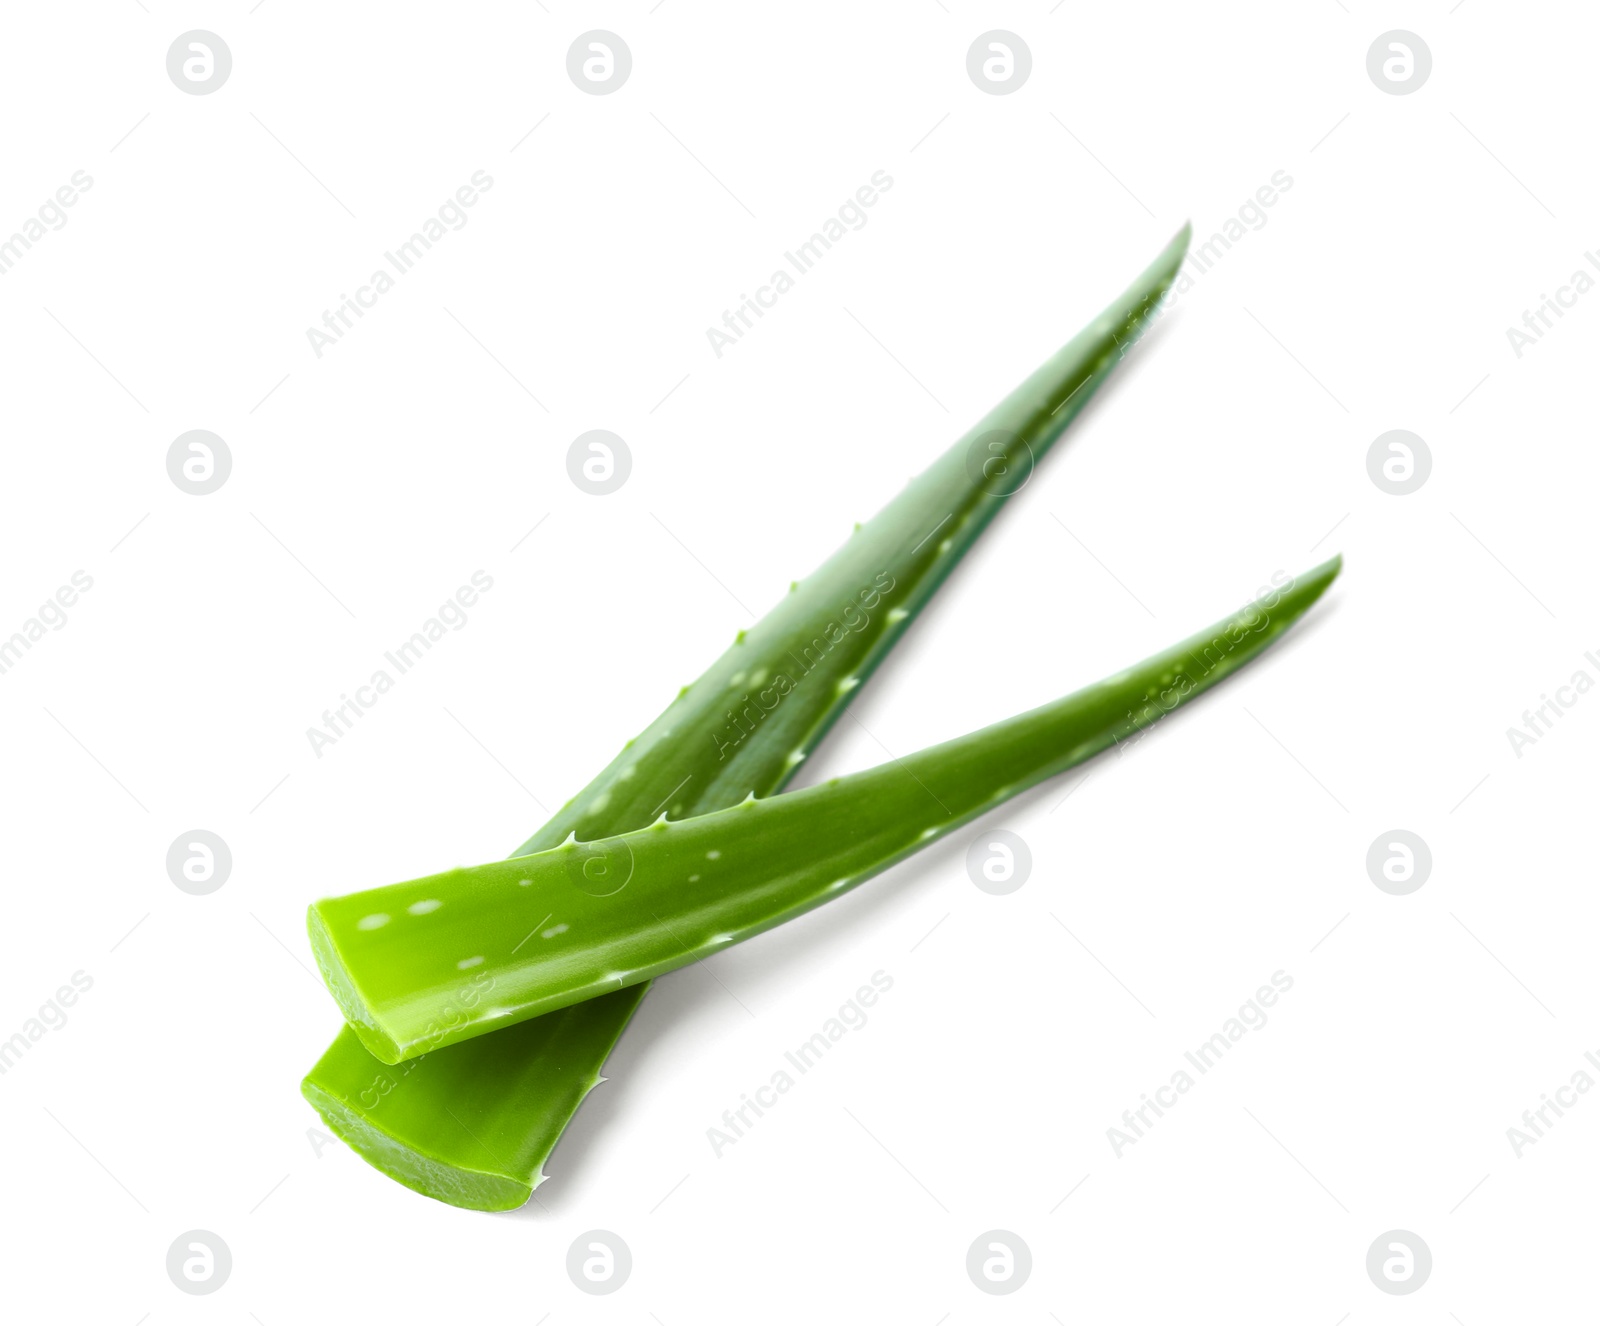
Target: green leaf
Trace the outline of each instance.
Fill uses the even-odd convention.
[[[389,1064],[586,1001],[696,962],[827,902],[1037,783],[1089,758],[1192,699],[1256,656],[1306,611],[1339,572],[1337,558],[1182,643],[1060,701],[848,778],[676,822],[662,818],[647,828],[590,843],[569,842],[541,853],[318,901],[307,913],[313,951],[342,1012],[374,1055]]]
[[[1187,226],[1118,300],[1035,372],[737,642],[554,818],[517,851],[519,856],[557,845],[571,833],[584,842],[643,827],[664,812],[676,818],[717,810],[781,789],[954,566],[1137,338],[1174,279],[1190,240]],[[424,1194],[472,1209],[507,1209],[526,1201],[562,1131],[600,1077],[600,1068],[649,986],[643,983],[410,1061],[400,1070],[383,1065],[347,1025],[301,1084],[303,1092],[332,1130],[381,1171]],[[760,690],[785,668],[794,686],[772,710],[761,707]],[[883,575],[893,584],[872,607],[863,606]],[[755,710],[742,723],[730,726],[729,711],[739,718],[754,687]]]

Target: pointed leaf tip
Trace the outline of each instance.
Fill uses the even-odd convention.
[[[1343,564],[1342,553],[1335,556],[1293,578],[1282,590],[1280,601],[1296,616],[1305,611],[1320,598],[1341,572]]]

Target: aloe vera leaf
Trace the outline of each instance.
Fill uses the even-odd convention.
[[[514,854],[523,855],[557,844],[573,833],[580,842],[645,826],[665,811],[671,819],[734,804],[751,793],[775,790],[844,710],[839,701],[869,676],[917,613],[1110,372],[1165,294],[1188,248],[1187,225],[1122,296],[1011,393],[810,576],[802,580],[596,778]],[[792,683],[786,695],[774,696],[779,675]]]
[[[519,856],[556,845],[572,833],[584,841],[646,826],[665,809],[675,818],[715,810],[780,790],[849,702],[853,685],[866,679],[1006,500],[1074,418],[1145,326],[1183,262],[1191,232],[1186,226],[1123,295],[1025,381],[738,641],[549,823],[517,850]],[[426,1195],[472,1209],[508,1209],[526,1202],[563,1130],[600,1078],[601,1067],[649,986],[643,983],[407,1062],[404,1073],[390,1072],[346,1025],[302,1082],[302,1092],[335,1133],[378,1170]],[[784,667],[793,650],[812,668],[738,740],[725,715]],[[841,618],[884,571],[895,583],[859,629]],[[818,639],[831,645],[817,662]]]
[[[1041,781],[1081,762],[1208,689],[1257,655],[1306,611],[1339,572],[1336,558],[1174,647],[1049,705],[855,775],[676,822],[663,817],[649,827],[590,843],[569,842],[539,853],[318,901],[307,912],[313,951],[344,1016],[374,1055],[388,1064],[570,1006],[688,965],[820,906]]]

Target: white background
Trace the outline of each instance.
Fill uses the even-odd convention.
[[[80,168],[94,187],[0,282],[5,384],[0,634],[9,634],[79,568],[95,585],[0,682],[7,871],[0,1037],[81,969],[94,987],[0,1082],[8,1317],[77,1322],[794,1321],[1142,1321],[1218,1312],[1245,1321],[1490,1323],[1590,1313],[1600,1099],[1588,1095],[1519,1159],[1505,1133],[1599,1051],[1591,806],[1600,699],[1586,697],[1518,759],[1505,732],[1600,649],[1592,591],[1593,379],[1600,297],[1585,299],[1519,359],[1505,334],[1600,241],[1590,139],[1596,21],[1577,7],[1431,3],[714,5],[344,6],[112,3],[9,8],[0,58],[6,149],[0,233],[10,233]],[[1031,844],[1033,876],[1007,898],[972,887],[962,835],[804,920],[658,984],[523,1213],[468,1214],[410,1194],[336,1144],[317,1151],[297,1082],[338,1025],[302,934],[309,899],[504,855],[746,626],[1137,273],[1187,216],[1208,237],[1280,169],[1294,186],[1163,321],[981,543],[808,769],[807,779],[867,766],[1051,699],[1218,619],[1267,580],[1345,551],[1347,571],[1310,620],[1259,665],[1134,747],[1013,803],[995,819]],[[878,968],[895,982],[861,1028],[719,1160],[705,1133]],[[495,580],[469,619],[320,760],[304,734],[478,568]],[[717,359],[704,333],[879,169],[893,190],[742,342]],[[1106,1133],[1278,969],[1295,981],[1263,1026],[1118,1159]],[[341,342],[318,359],[305,333],[479,169],[494,188]],[[633,1277],[611,1298],[583,1296],[563,1270],[568,1243],[596,1226],[628,1241]],[[214,1297],[186,1298],[166,1277],[166,1247],[194,1227],[227,1240],[234,1271]],[[965,1274],[967,1245],[994,1227],[1028,1242],[1033,1276],[1008,1299],[981,1295]],[[220,892],[188,897],[166,878],[167,845],[197,826],[222,835],[235,862]],[[566,447],[592,427],[625,437],[635,469],[619,493],[593,498],[567,478]],[[1422,1236],[1435,1268],[1414,1296],[1380,1294],[1364,1271],[1368,1245],[1396,1227]],[[615,95],[585,96],[566,76],[567,46],[594,27],[626,39],[634,71]],[[1424,836],[1435,864],[1420,892],[1389,897],[1366,874],[1368,845],[1397,826]],[[167,78],[166,48],[192,27],[222,35],[235,65],[219,92],[190,97]],[[200,427],[227,440],[234,472],[210,497],[181,493],[164,469],[172,439]],[[1367,47],[1394,27],[1421,34],[1435,62],[1420,92],[1386,96],[1366,74]],[[1427,440],[1434,472],[1415,495],[1390,497],[1367,477],[1367,447],[1395,427]],[[966,75],[967,47],[992,27],[1028,42],[1033,75],[1014,95],[986,96]]]

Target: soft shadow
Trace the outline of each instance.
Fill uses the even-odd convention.
[[[721,1016],[729,995],[710,970],[722,955],[660,979],[642,1004],[606,1064],[604,1081],[587,1099],[566,1130],[546,1168],[551,1177],[519,1211],[498,1213],[509,1218],[540,1219],[564,1216],[582,1190],[597,1140],[622,1114],[643,1107],[648,1092],[661,1089],[663,1080],[650,1072],[666,1030],[700,1018]],[[968,840],[960,830],[823,908],[751,941],[762,946],[760,964],[743,974],[736,995],[753,998],[773,983],[788,980],[797,963],[812,964],[817,947],[833,944],[844,930],[876,917],[913,887],[956,875]],[[1261,652],[1261,660],[1316,638],[1340,609],[1340,595],[1321,599],[1299,623]],[[1019,815],[1042,803],[1055,804],[1066,792],[1066,773],[1020,795],[990,815]],[[1142,367],[1133,363],[1107,381],[1078,418],[1088,422]],[[899,650],[876,671],[874,691],[892,690],[898,669],[915,663]],[[1119,756],[1115,746],[1067,772],[1082,780]],[[1184,710],[1211,704],[1235,682],[1232,675],[1184,706]],[[941,595],[921,615],[921,621],[939,622],[949,598]],[[1164,318],[1144,338],[1155,342],[1167,335]],[[1162,731],[1183,717],[1176,714],[1159,722]],[[936,628],[912,625],[912,633],[929,634]],[[952,581],[969,572],[963,564],[952,572]],[[1001,511],[996,524],[1009,517]],[[964,829],[982,824],[984,816]]]
[[[540,1219],[561,1217],[577,1205],[601,1139],[618,1118],[648,1107],[648,1093],[660,1090],[669,1077],[652,1069],[666,1053],[664,1045],[666,1031],[704,1018],[709,1022],[727,1016],[718,1005],[730,1005],[728,994],[698,964],[656,980],[601,1070],[605,1080],[590,1093],[567,1127],[544,1168],[549,1178],[535,1190],[532,1200],[517,1211],[497,1213],[508,1218]]]
[[[528,1219],[559,1218],[577,1203],[573,1195],[582,1191],[597,1139],[622,1115],[647,1107],[648,1094],[670,1084],[670,1075],[652,1072],[666,1030],[702,1018],[725,1018],[729,993],[716,979],[712,964],[727,965],[720,954],[656,981],[605,1066],[606,1081],[591,1094],[568,1127],[546,1168],[551,1176],[526,1206],[503,1216]],[[793,972],[814,965],[816,952],[836,943],[843,932],[873,920],[914,887],[928,888],[959,875],[970,832],[994,817],[1023,815],[1042,804],[1053,805],[1066,795],[1068,778],[1086,779],[1120,757],[1116,746],[1020,795],[833,902],[748,942],[761,947],[761,961],[742,973],[734,995],[754,1003],[769,986],[791,980]],[[1316,637],[1339,610],[1339,598],[1323,598],[1285,635],[1273,641],[1252,663],[1268,658],[1282,650],[1295,651]],[[1189,712],[1216,703],[1251,666],[1226,678],[1158,723],[1150,735],[1159,738]]]

